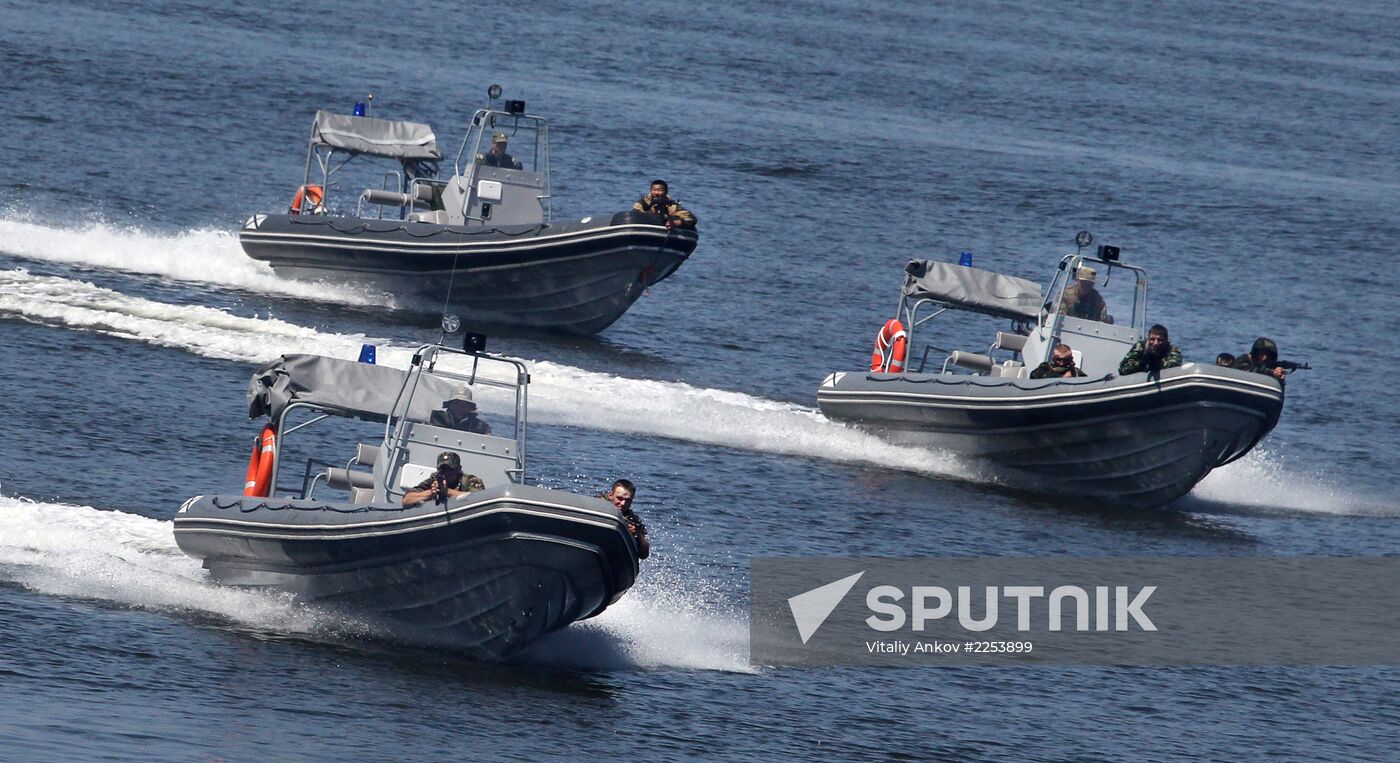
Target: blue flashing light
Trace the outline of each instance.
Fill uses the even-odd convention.
[[[962,266],[971,267],[973,264],[972,253],[965,251],[961,253],[959,263]]]
[[[376,364],[376,346],[372,344],[363,344],[359,356],[359,362],[373,365]]]
[[[364,102],[356,102],[353,111],[353,115],[359,117],[364,117],[366,110]]]

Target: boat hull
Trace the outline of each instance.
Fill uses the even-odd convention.
[[[534,487],[513,485],[484,491],[446,509],[430,504],[409,509],[390,506],[349,506],[302,500],[207,496],[190,499],[175,518],[175,539],[184,552],[201,560],[215,582],[225,585],[269,588],[292,593],[302,600],[346,612],[403,640],[449,646],[488,658],[504,658],[546,633],[600,613],[634,583],[638,568],[636,548],[620,515],[604,501]]]
[[[1213,469],[1241,457],[1275,426],[1282,408],[1283,389],[1275,380],[1258,374],[1190,364],[1150,378],[1145,374],[1097,379],[1035,380],[932,374],[901,375],[857,373],[831,375],[818,391],[819,406],[829,418],[855,423],[898,443],[941,448],[989,470],[992,478],[1011,486],[1068,498],[1089,496],[1113,505],[1148,508],[1164,506],[1186,494]]]
[[[320,280],[365,286],[388,293],[400,304],[437,312],[445,306],[469,320],[593,334],[614,323],[648,288],[670,276],[694,251],[699,239],[694,230],[667,229],[656,216],[627,212],[573,223],[484,229],[426,223],[316,216],[255,215],[240,230],[240,242],[248,257],[268,262],[279,275],[305,280]]]

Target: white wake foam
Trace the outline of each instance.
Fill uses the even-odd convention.
[[[192,230],[170,235],[162,235],[100,222],[77,228],[53,227],[22,217],[0,218],[0,251],[28,259],[159,276],[178,280],[216,284],[264,294],[275,294],[355,305],[392,305],[392,299],[385,295],[344,286],[290,280],[278,277],[266,263],[251,259],[243,253],[234,233],[220,230]]]
[[[730,391],[701,388],[682,383],[620,377],[545,361],[532,362],[531,411],[534,421],[682,440],[741,449],[893,468],[937,477],[987,481],[987,476],[939,451],[893,445],[876,437],[829,420],[813,409]],[[356,359],[362,343],[376,341],[359,334],[330,334],[272,318],[240,317],[219,309],[154,302],[67,278],[35,275],[22,270],[0,271],[0,314],[56,327],[92,331],[209,357],[257,364],[286,353],[310,352],[348,359]],[[1192,497],[1255,508],[1354,514],[1400,513],[1385,501],[1331,484],[1320,476],[1284,468],[1267,450],[1260,449],[1234,464],[1215,471],[1192,492]],[[406,368],[412,348],[380,343],[379,363]],[[478,400],[487,411],[508,412],[511,401],[486,389]]]
[[[1225,467],[1215,470],[1192,490],[1191,497],[1244,507],[1265,512],[1304,512],[1344,515],[1381,516],[1400,516],[1400,506],[1373,495],[1368,495],[1351,488],[1337,485],[1315,475],[1286,466],[1281,457],[1266,447],[1258,447],[1243,458]]]
[[[757,451],[869,464],[937,476],[967,479],[973,474],[947,454],[916,448],[901,447],[827,419],[814,410],[741,393],[695,387],[687,384],[626,378],[543,361],[533,363],[530,405],[532,421],[670,438]],[[47,325],[93,331],[220,359],[260,363],[285,353],[308,352],[355,360],[367,337],[320,332],[275,319],[245,318],[212,308],[166,304],[124,294],[74,280],[13,270],[0,272],[0,314]],[[377,362],[405,369],[413,349],[381,343]],[[478,401],[486,411],[507,412],[511,402],[497,391],[485,390]],[[443,368],[451,368],[454,359],[444,361]]]
[[[204,582],[200,563],[182,554],[174,543],[171,523],[119,512],[101,511],[87,507],[33,502],[0,495],[0,577],[44,594],[112,602],[153,611],[194,612],[215,616],[245,627],[292,634],[313,634],[343,630],[346,621],[294,605],[286,597],[210,586]]]
[[[743,614],[713,603],[714,591],[703,590],[702,576],[670,574],[655,561],[643,564],[642,578],[626,595],[597,618],[574,624],[568,629],[549,635],[522,653],[520,660],[576,669],[595,670],[666,667],[735,672],[754,672],[749,660],[748,626]]]

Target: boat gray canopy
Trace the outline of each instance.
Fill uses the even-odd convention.
[[[322,110],[316,112],[311,138],[312,146],[324,146],[358,155],[366,155],[408,161],[428,160],[433,161],[440,160],[441,156],[431,127],[421,123],[337,114]]]
[[[913,260],[907,265],[903,293],[905,299],[927,299],[958,309],[1016,320],[1036,321],[1042,306],[1042,289],[1040,285],[1029,280],[966,266],[927,260]]]
[[[409,372],[393,368],[308,354],[289,354],[267,364],[254,373],[247,390],[249,418],[270,415],[274,422],[279,420],[283,411],[294,403],[306,403],[369,421],[386,421],[395,412],[395,406],[404,407],[401,398]],[[441,401],[452,398],[453,384],[447,380],[422,373],[410,398],[407,419],[426,423]]]

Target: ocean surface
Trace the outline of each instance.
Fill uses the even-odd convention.
[[[1400,547],[1400,396],[1395,395],[1400,184],[1400,8],[1386,2],[869,4],[844,0],[694,4],[565,2],[472,6],[0,1],[0,540],[0,761],[637,759],[1383,760],[1400,750],[1400,673],[1393,669],[784,669],[750,665],[747,642],[747,562],[755,555],[1394,555]],[[491,82],[551,119],[555,215],[564,218],[622,210],[657,176],[700,218],[701,244],[693,258],[602,335],[586,338],[493,329],[490,347],[533,362],[531,472],[542,485],[597,492],[617,475],[635,479],[654,549],[637,587],[600,617],[556,633],[505,665],[356,634],[339,621],[282,598],[214,587],[172,541],[171,518],[188,495],[238,489],[255,423],[246,418],[242,392],[255,365],[287,351],[354,357],[364,341],[401,349],[437,339],[436,321],[354,289],[284,281],[242,254],[233,232],[250,213],[283,209],[301,179],[309,121],[319,107],[346,112],[372,91],[377,116],[428,121],[452,151]],[[1167,511],[1111,512],[1067,495],[1051,500],[1005,491],[944,452],[898,448],[820,417],[813,397],[827,372],[863,368],[876,330],[893,310],[905,261],[973,253],[977,266],[1044,281],[1082,228],[1151,273],[1149,318],[1167,325],[1189,359],[1208,361],[1266,334],[1314,369],[1292,376],[1282,422],[1251,456],[1216,472]],[[971,320],[948,340],[985,347],[997,325]]]

